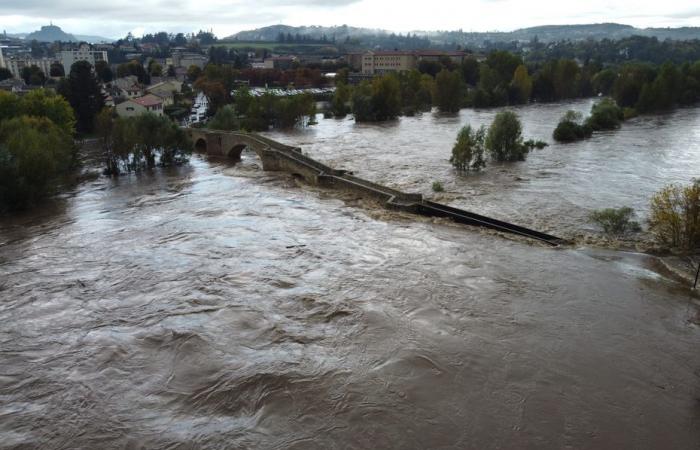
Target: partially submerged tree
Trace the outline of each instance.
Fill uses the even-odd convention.
[[[666,246],[683,250],[692,250],[700,248],[700,180],[695,183],[685,186],[675,184],[667,186],[653,196],[651,200],[649,227],[659,243]]]
[[[520,161],[525,160],[529,148],[523,144],[522,130],[522,126],[518,117],[513,111],[502,111],[497,114],[488,131],[485,142],[486,148],[489,152],[492,158],[497,161]]]
[[[451,164],[457,169],[462,171],[479,170],[485,166],[484,151],[484,145],[486,130],[483,126],[475,131],[469,124],[461,129],[458,135],[457,140],[452,150]]]

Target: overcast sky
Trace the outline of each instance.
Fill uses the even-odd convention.
[[[171,32],[212,29],[220,38],[242,30],[277,24],[300,25],[348,25],[373,28],[380,28],[401,32],[416,30],[445,30],[486,31],[493,30],[506,31],[529,26],[549,24],[616,22],[642,27],[653,26],[700,26],[700,0],[686,0],[649,1],[641,0],[589,0],[583,1],[547,0],[305,0],[23,0],[0,0],[0,24],[8,33],[32,31],[51,21],[68,32],[78,34],[91,34],[109,37],[121,37],[130,31],[136,35],[163,30]]]

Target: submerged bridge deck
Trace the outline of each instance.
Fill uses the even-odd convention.
[[[460,209],[423,199],[423,195],[403,192],[356,177],[346,171],[334,169],[303,154],[300,148],[286,145],[256,134],[235,132],[214,131],[202,129],[187,129],[197,150],[213,155],[239,158],[244,148],[248,147],[253,149],[261,159],[264,170],[288,172],[300,176],[312,184],[354,192],[377,200],[388,208],[431,217],[445,217],[460,223],[489,229],[530,238],[554,246],[566,243],[563,239],[541,232]]]

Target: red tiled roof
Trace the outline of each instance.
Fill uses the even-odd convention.
[[[133,99],[133,101],[140,105],[145,107],[149,107],[158,105],[162,104],[162,100],[157,96],[150,94],[145,95],[145,96]]]

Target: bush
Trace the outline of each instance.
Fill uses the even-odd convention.
[[[444,188],[441,182],[437,181],[434,181],[432,184],[432,190],[435,192],[444,192]]]
[[[634,209],[627,207],[617,209],[613,208],[599,210],[590,214],[590,219],[601,227],[606,234],[616,236],[623,235],[629,232],[638,232],[641,228],[638,222],[630,220],[635,216]]]
[[[568,143],[584,139],[590,137],[593,131],[591,127],[588,123],[582,123],[582,115],[575,111],[569,110],[561,119],[553,133],[553,138],[558,142]]]
[[[484,153],[484,143],[486,131],[483,126],[474,131],[469,124],[461,129],[458,135],[457,140],[452,150],[452,156],[450,160],[451,164],[458,170],[466,171],[473,170],[477,171],[485,166]]]
[[[597,103],[592,107],[591,116],[587,119],[586,124],[594,131],[618,129],[621,123],[624,119],[624,111],[612,99],[606,98]]]
[[[649,224],[650,230],[655,236],[658,242],[663,245],[684,250],[691,250],[700,248],[700,180],[689,186],[671,185],[664,188],[652,197],[651,202]]]
[[[486,148],[490,153],[491,157],[497,161],[520,161],[525,160],[529,148],[523,144],[522,131],[522,126],[517,115],[511,111],[498,112],[488,131],[485,143]]]

